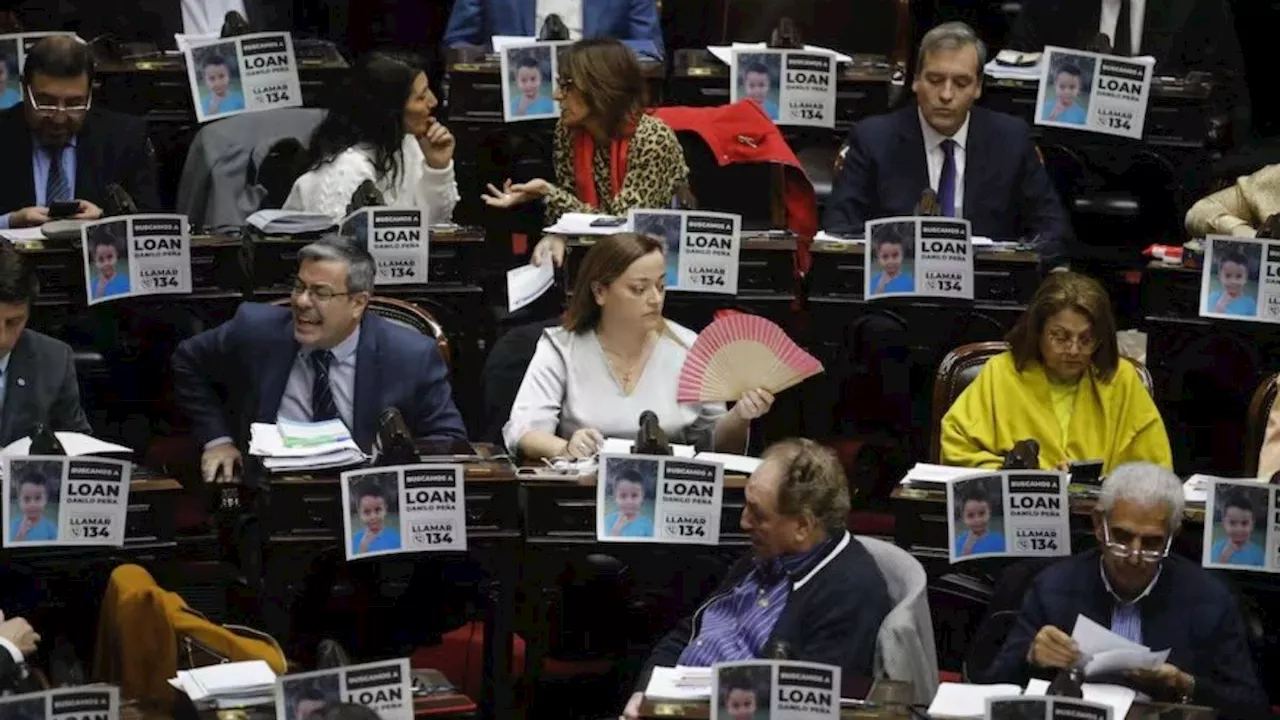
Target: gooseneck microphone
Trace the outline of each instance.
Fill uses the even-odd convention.
[[[914,215],[918,216],[942,216],[941,204],[936,192],[929,188],[925,188],[921,193],[920,197],[915,207]]]
[[[566,41],[570,40],[570,31],[559,14],[553,13],[546,17],[536,39],[540,41]]]
[[[413,437],[399,409],[395,407],[390,407],[383,410],[379,417],[379,424],[376,438],[374,464],[380,466],[411,464],[418,462],[418,456]]]
[[[1005,458],[1001,470],[1039,470],[1039,457],[1040,447],[1038,442],[1034,439],[1025,439],[1016,442]]]
[[[104,210],[104,215],[111,216],[138,214],[140,210],[132,197],[119,183],[111,183],[106,186],[107,200],[107,206]]]
[[[353,192],[346,210],[348,215],[360,209],[367,207],[380,207],[386,204],[384,196],[372,180],[366,179]]]
[[[226,13],[220,33],[221,37],[227,38],[251,33],[251,27],[247,19],[240,12],[232,10]]]
[[[652,455],[661,455],[668,456],[673,454],[666,434],[661,427],[657,415],[653,411],[647,410],[639,416],[639,427],[633,449],[633,454]]]

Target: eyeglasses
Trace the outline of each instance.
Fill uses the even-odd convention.
[[[314,302],[321,303],[326,303],[339,296],[349,296],[353,293],[347,292],[339,292],[327,286],[308,285],[300,280],[295,280],[292,289],[292,295],[297,298],[307,292]]]
[[[45,114],[54,114],[60,111],[70,114],[78,114],[86,112],[90,109],[92,101],[92,96],[86,97],[83,101],[75,104],[68,104],[62,101],[51,104],[37,101],[29,85],[26,89],[27,96],[32,107],[38,112]]]
[[[574,83],[571,77],[560,75],[557,80],[557,84],[560,91],[565,92],[574,87]]]
[[[1167,557],[1170,551],[1172,539],[1172,534],[1165,538],[1163,548],[1159,550],[1144,548],[1134,550],[1132,538],[1128,544],[1113,541],[1109,525],[1109,521],[1104,518],[1103,522],[1105,550],[1118,559],[1128,559],[1136,555],[1142,561],[1148,563],[1156,563]],[[1140,544],[1151,538],[1137,538]]]
[[[1097,348],[1098,342],[1094,336],[1088,333],[1075,336],[1056,330],[1052,330],[1047,333],[1050,344],[1059,352],[1065,352],[1077,346],[1081,352],[1091,353]]]

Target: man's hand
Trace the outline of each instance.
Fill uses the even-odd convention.
[[[635,692],[630,698],[619,720],[638,720],[641,703],[644,696],[642,692]]]
[[[442,123],[433,119],[426,133],[418,138],[419,145],[423,152],[428,166],[434,169],[445,169],[452,162],[456,143],[454,136]]]
[[[232,442],[226,442],[206,449],[202,455],[201,462],[202,475],[206,483],[233,483],[236,478],[236,468],[242,463],[242,455]]]
[[[79,211],[68,219],[77,220],[93,220],[100,219],[103,215],[102,209],[93,203],[86,200],[76,200],[79,204]]]
[[[41,226],[50,220],[48,207],[43,206],[33,206],[14,211],[10,215],[10,226],[14,228]]]
[[[35,652],[40,636],[25,618],[18,617],[0,623],[0,638],[7,640],[17,647],[24,657],[28,656]]]
[[[555,267],[561,267],[564,261],[566,246],[565,240],[562,236],[554,235],[546,235],[538,242],[533,251],[531,261],[533,265],[540,266],[549,256]]]
[[[1079,662],[1081,655],[1077,643],[1063,631],[1051,625],[1046,625],[1038,632],[1032,642],[1028,658],[1031,663],[1042,668],[1056,668],[1060,669],[1070,667]]]
[[[1153,688],[1161,688],[1180,696],[1186,696],[1192,693],[1194,686],[1194,680],[1192,676],[1180,670],[1172,664],[1166,663],[1155,669],[1136,669],[1127,671],[1125,675],[1136,683]]]

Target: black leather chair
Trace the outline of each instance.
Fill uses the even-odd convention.
[[[369,311],[383,318],[432,338],[436,340],[439,352],[452,372],[452,359],[452,348],[445,329],[432,313],[417,305],[400,299],[375,295],[370,298]],[[288,306],[291,300],[287,297],[276,300],[270,304]]]

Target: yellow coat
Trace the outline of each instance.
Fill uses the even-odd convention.
[[[941,421],[941,461],[947,465],[998,470],[1005,456],[1018,440],[1033,439],[1039,441],[1041,469],[1052,470],[1066,460],[1104,460],[1104,474],[1126,462],[1147,461],[1172,469],[1171,450],[1162,419],[1133,365],[1123,359],[1110,382],[1103,382],[1087,372],[1080,382],[1065,444],[1050,395],[1049,381],[1039,363],[1031,363],[1019,374],[1010,351],[991,358],[970,386],[963,391]]]

